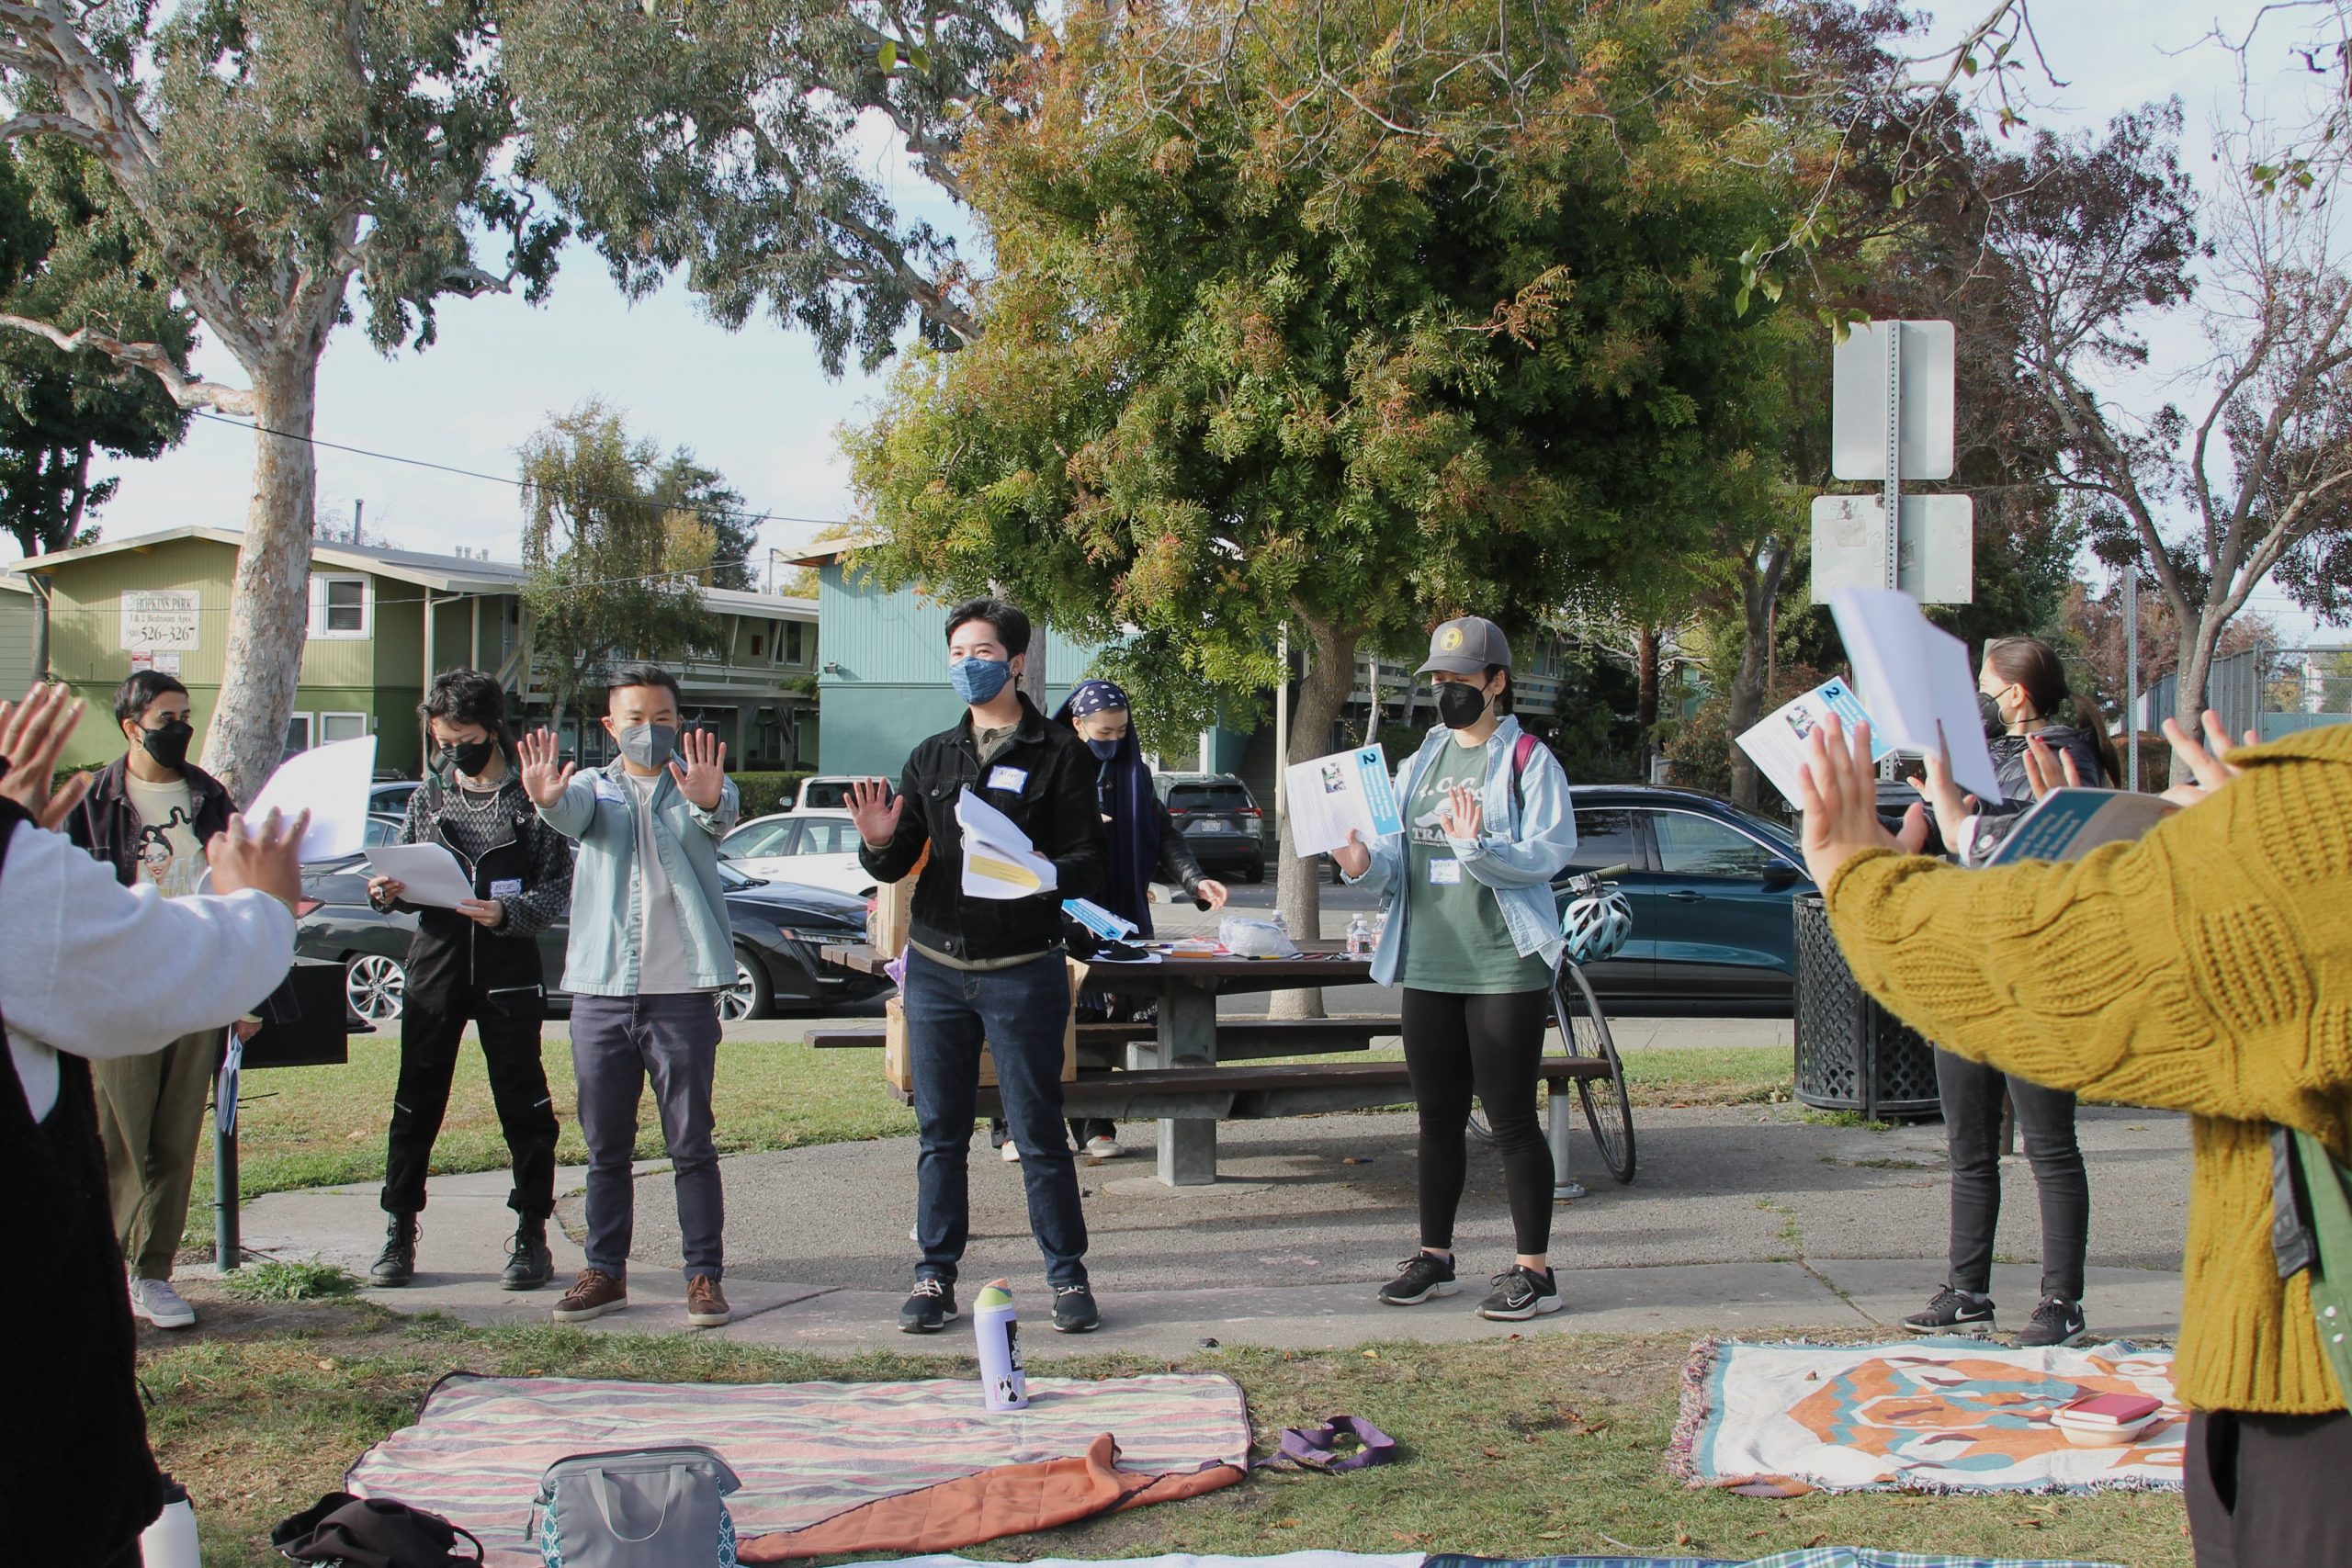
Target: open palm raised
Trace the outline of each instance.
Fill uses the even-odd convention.
[[[707,812],[717,808],[722,796],[725,781],[724,765],[727,747],[712,731],[690,730],[681,737],[677,750],[683,761],[673,759],[668,766],[681,792],[690,803]]]
[[[560,745],[552,731],[543,728],[519,739],[518,752],[522,762],[520,776],[523,789],[535,805],[546,810],[559,805],[576,770],[575,764],[560,761]]]

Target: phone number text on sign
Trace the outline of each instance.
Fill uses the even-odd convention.
[[[121,597],[120,645],[123,649],[135,652],[193,651],[199,648],[199,594],[196,590],[125,592]]]

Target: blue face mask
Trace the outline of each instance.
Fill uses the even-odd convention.
[[[983,705],[993,700],[1012,679],[1009,660],[968,658],[949,667],[950,686],[969,705]]]
[[[1117,757],[1122,742],[1118,739],[1089,739],[1086,743],[1091,752],[1100,760],[1106,762]]]

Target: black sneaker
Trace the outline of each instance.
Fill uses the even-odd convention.
[[[1084,1284],[1055,1286],[1052,1325],[1057,1332],[1083,1333],[1094,1331],[1100,1325],[1099,1310],[1089,1286]]]
[[[392,1213],[388,1220],[386,1244],[370,1269],[369,1285],[380,1288],[395,1288],[409,1285],[413,1276],[417,1243],[421,1235],[421,1225],[417,1215],[413,1213]]]
[[[1499,1321],[1521,1321],[1560,1311],[1564,1303],[1554,1272],[1548,1269],[1540,1272],[1523,1266],[1516,1266],[1492,1278],[1495,1289],[1477,1309],[1480,1317]]]
[[[1452,1296],[1460,1291],[1453,1259],[1421,1252],[1401,1263],[1401,1273],[1380,1290],[1377,1299],[1384,1303],[1402,1306],[1420,1303],[1436,1297]]]
[[[526,1216],[519,1224],[501,1280],[502,1288],[511,1292],[536,1290],[547,1284],[552,1277],[551,1253],[546,1238],[546,1219]]]
[[[1989,1296],[1967,1292],[1946,1284],[1935,1293],[1926,1310],[1902,1318],[1900,1326],[1916,1335],[1938,1335],[1958,1330],[1977,1332],[1980,1336],[1992,1332],[1995,1322],[1995,1303]]]
[[[2090,1338],[2081,1304],[2052,1296],[2043,1298],[2035,1310],[2028,1325],[2012,1337],[2011,1343],[2014,1348],[2046,1348],[2075,1345]]]
[[[916,1280],[911,1292],[899,1313],[899,1324],[902,1332],[917,1334],[935,1333],[958,1315],[952,1283],[931,1277],[923,1277]]]

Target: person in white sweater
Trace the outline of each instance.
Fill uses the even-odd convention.
[[[0,1247],[11,1260],[10,1288],[0,1295],[0,1343],[14,1348],[12,1375],[0,1380],[0,1429],[43,1435],[0,1468],[0,1517],[11,1520],[11,1562],[135,1565],[140,1534],[162,1509],[162,1480],[147,1444],[135,1377],[135,1340],[99,1147],[88,1060],[133,1055],[243,1016],[274,989],[291,965],[300,885],[298,849],[308,818],[249,831],[238,818],[207,847],[213,894],[177,899],[122,886],[111,871],[54,830],[87,786],[77,782],[51,795],[54,762],[82,709],[57,687],[39,688],[21,704],[0,703],[0,1010],[12,1071],[0,1089]]]

